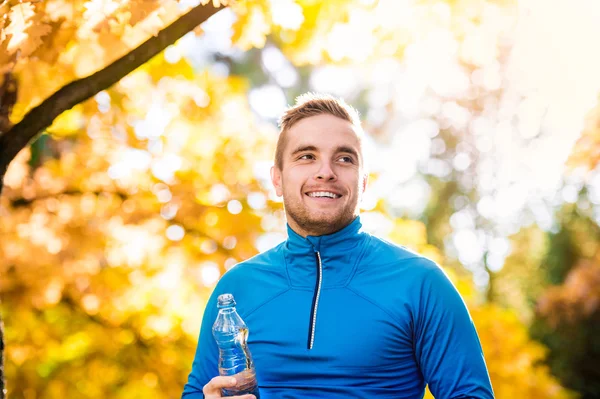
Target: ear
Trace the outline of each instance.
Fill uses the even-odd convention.
[[[281,197],[283,194],[282,179],[282,175],[281,170],[275,166],[272,166],[270,170],[271,180],[276,192],[277,196]]]
[[[363,195],[365,191],[368,184],[369,176],[368,172],[363,175],[362,184],[362,193]]]

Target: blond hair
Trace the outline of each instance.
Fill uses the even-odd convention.
[[[294,125],[301,120],[310,117],[325,114],[329,114],[349,122],[361,130],[362,130],[358,111],[343,100],[326,94],[313,93],[309,92],[297,97],[295,105],[287,109],[283,114],[279,121],[280,131],[276,147],[275,156],[275,166],[281,170],[283,167],[283,154],[285,146],[287,142],[287,131]]]

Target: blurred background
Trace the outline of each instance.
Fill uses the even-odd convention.
[[[367,230],[427,255],[445,268],[465,298],[479,333],[497,398],[600,398],[600,115],[600,3],[596,1],[362,0],[247,0],[230,5],[113,86],[63,114],[10,164],[0,202],[0,310],[5,326],[7,388],[9,398],[179,398],[190,371],[205,303],[220,276],[235,264],[286,239],[283,206],[270,186],[269,173],[278,132],[277,117],[305,91],[327,92],[345,99],[359,110],[368,136],[366,150],[372,179],[362,204],[362,220]],[[1,54],[19,54],[10,63],[1,57],[3,71],[11,70],[18,82],[18,98],[10,117],[13,124],[63,85],[100,70],[181,15],[199,1],[151,0],[85,0],[9,1],[0,1]]]

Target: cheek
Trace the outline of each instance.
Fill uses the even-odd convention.
[[[284,177],[283,181],[285,182],[284,186],[286,191],[295,191],[301,189],[303,185],[306,180],[302,171],[297,169],[290,169]]]
[[[362,179],[356,173],[356,171],[347,171],[349,172],[338,176],[343,176],[343,180],[348,186],[352,188],[353,191],[359,190],[359,192],[362,188]]]

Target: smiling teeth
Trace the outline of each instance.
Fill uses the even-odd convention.
[[[326,197],[335,198],[333,199],[340,197],[339,195],[329,192],[312,192],[307,194],[312,197]]]

